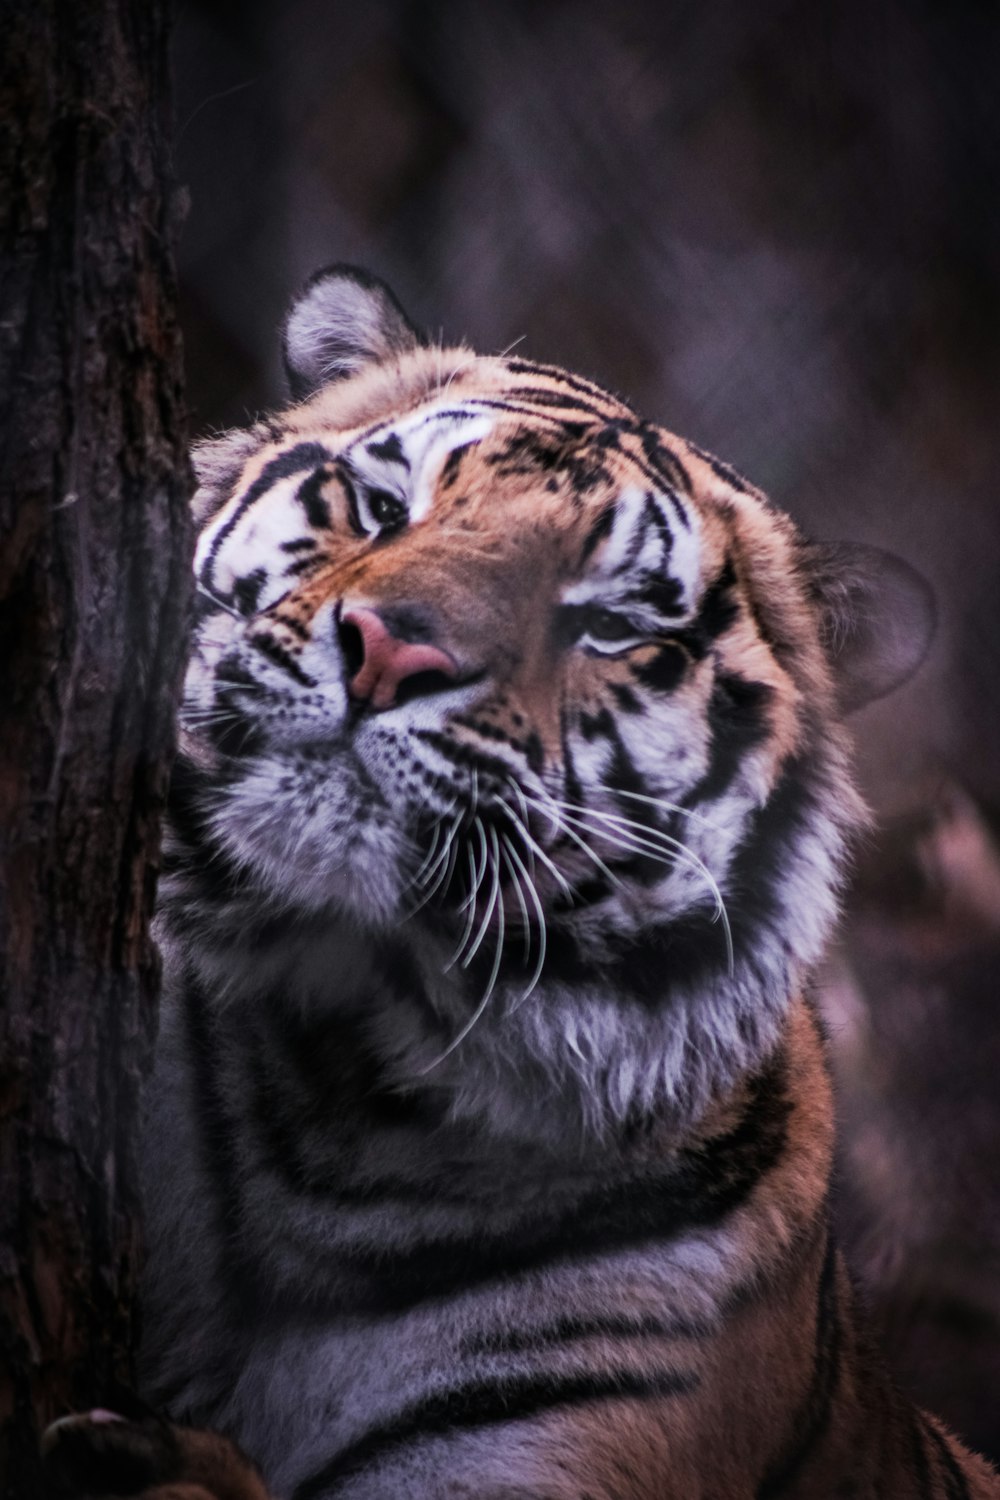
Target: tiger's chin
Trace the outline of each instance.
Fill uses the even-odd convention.
[[[377,932],[399,921],[405,910],[407,867],[413,864],[412,846],[404,828],[385,807],[375,804],[357,774],[342,769],[335,778],[328,770],[281,767],[265,760],[244,769],[238,782],[228,787],[211,815],[212,838],[255,903],[288,915],[346,917],[356,927]],[[288,796],[293,778],[295,796]]]

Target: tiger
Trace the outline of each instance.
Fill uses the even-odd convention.
[[[429,343],[380,279],[342,264],[317,273],[290,306],[282,336],[292,404],[196,447],[196,622],[171,793],[158,918],[165,992],[143,1144],[148,1249],[141,1372],[149,1416],[99,1410],[57,1423],[47,1442],[49,1468],[68,1487],[161,1500],[458,1500],[822,1500],[836,1496],[969,1500],[1000,1496],[1000,1475],[895,1389],[884,1372],[830,1226],[834,1104],[812,977],[836,919],[851,847],[869,817],[852,775],[846,714],[903,682],[924,655],[934,622],[926,584],[903,561],[858,545],[813,542],[734,469],[648,420],[589,378],[525,358]]]

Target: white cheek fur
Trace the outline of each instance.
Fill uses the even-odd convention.
[[[385,808],[370,805],[370,796],[351,774],[333,775],[318,762],[274,757],[253,762],[218,802],[212,821],[214,836],[233,861],[269,893],[278,908],[309,913],[326,911],[352,914],[366,926],[379,925],[396,913],[406,861],[412,857],[407,839]]]

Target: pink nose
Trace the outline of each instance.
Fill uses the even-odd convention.
[[[357,606],[343,612],[340,623],[355,628],[361,638],[362,663],[349,682],[349,696],[360,701],[367,701],[373,709],[382,710],[393,707],[400,684],[420,673],[437,673],[453,679],[457,674],[457,664],[446,651],[428,643],[404,641],[393,635],[375,610]]]

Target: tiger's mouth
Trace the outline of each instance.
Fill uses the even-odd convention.
[[[389,715],[335,714],[309,694],[289,694],[286,718],[281,715],[283,699],[228,658],[214,699],[223,711],[204,727],[225,761],[219,777],[235,789],[246,783],[256,789],[243,803],[242,842],[271,869],[290,855],[294,881],[308,888],[310,901],[321,901],[324,884],[365,916],[365,898],[387,918],[419,921],[455,938],[457,963],[505,935],[542,944],[547,926],[568,924],[617,897],[616,910],[649,916],[662,899],[672,907],[675,897],[656,889],[669,867],[697,869],[703,890],[717,896],[715,883],[697,855],[682,841],[681,808],[607,785],[569,797],[550,763],[544,780],[510,747],[477,744],[447,721],[391,720]],[[317,836],[309,823],[312,806],[335,800],[337,828],[307,869]]]

